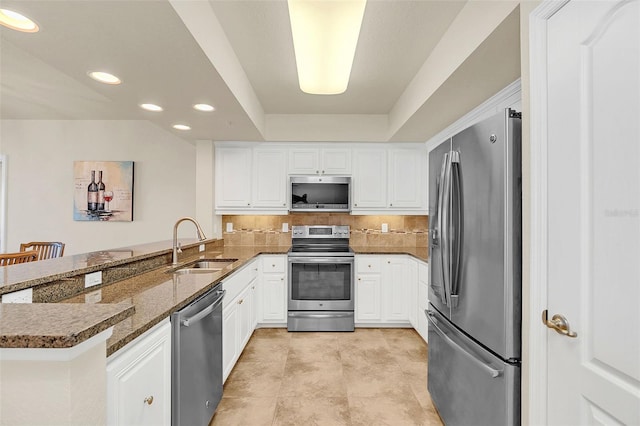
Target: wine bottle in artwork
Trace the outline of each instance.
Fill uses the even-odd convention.
[[[87,210],[92,211],[96,211],[98,202],[98,186],[95,181],[95,170],[91,170],[91,181],[88,187],[87,199],[88,205]]]
[[[104,211],[105,207],[105,186],[102,180],[102,177],[103,173],[100,169],[99,174],[99,176],[97,186],[98,190],[97,205],[97,210],[100,211]]]

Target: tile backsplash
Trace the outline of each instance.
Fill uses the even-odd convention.
[[[428,216],[363,216],[340,213],[305,213],[303,214],[277,215],[226,215],[222,217],[223,229],[229,229],[227,224],[232,223],[233,232],[223,232],[224,244],[229,246],[244,245],[291,245],[291,226],[298,225],[349,225],[351,229],[350,245],[356,246],[427,247]],[[387,224],[388,232],[382,233],[382,224]],[[288,232],[283,232],[283,223],[288,224]]]

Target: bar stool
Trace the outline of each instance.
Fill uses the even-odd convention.
[[[40,260],[53,258],[62,257],[63,255],[65,244],[60,242],[31,242],[20,244],[20,250],[21,252],[30,250],[34,250],[38,252],[38,255],[36,260]]]

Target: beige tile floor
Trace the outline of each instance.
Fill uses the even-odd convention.
[[[211,422],[214,426],[307,425],[394,425],[443,425],[427,393],[427,346],[413,329],[357,329],[352,333],[289,333],[284,329],[257,329],[224,386],[223,398]]]

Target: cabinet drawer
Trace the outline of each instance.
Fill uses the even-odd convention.
[[[242,269],[236,272],[229,277],[223,280],[222,287],[226,292],[223,301],[223,308],[229,305],[257,276],[256,264],[255,262],[244,266]]]
[[[262,269],[263,273],[271,273],[275,272],[280,273],[284,273],[286,268],[286,256],[266,256],[262,258]]]
[[[356,271],[359,273],[380,273],[381,269],[382,259],[378,256],[356,256]]]

